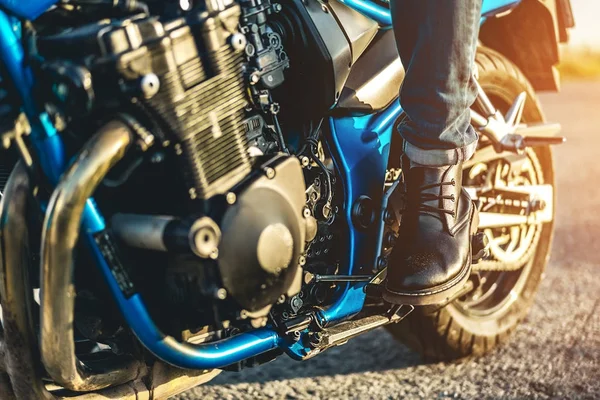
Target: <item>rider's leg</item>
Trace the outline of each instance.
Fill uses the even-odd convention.
[[[403,166],[407,192],[407,209],[402,218],[398,241],[391,258],[384,298],[393,303],[429,304],[442,302],[456,293],[470,274],[470,233],[474,210],[468,195],[462,189],[461,170],[463,161],[471,157],[477,145],[477,136],[470,124],[470,107],[477,96],[472,74],[479,27],[482,0],[391,0],[393,25],[399,52],[406,71],[406,77],[401,90],[401,103],[407,116],[398,129],[404,140],[404,153],[411,163]]]

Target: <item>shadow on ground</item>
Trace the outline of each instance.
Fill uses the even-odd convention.
[[[244,369],[240,372],[225,372],[206,385],[224,385],[244,383],[263,383],[270,380],[282,380],[356,374],[367,372],[375,373],[390,370],[397,370],[427,364],[418,354],[397,341],[385,329],[378,329],[339,347],[330,349],[312,359],[302,362],[296,361],[284,355],[269,363],[253,368]]]

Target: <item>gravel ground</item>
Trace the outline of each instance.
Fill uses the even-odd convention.
[[[223,373],[213,381],[179,396],[179,400],[206,399],[263,399],[357,398],[364,399],[394,398],[481,399],[512,398],[560,399],[567,398],[600,399],[600,283],[598,279],[600,256],[600,243],[594,239],[600,232],[600,215],[597,210],[600,187],[595,181],[600,174],[600,163],[596,162],[600,145],[600,82],[594,83],[573,83],[566,85],[560,95],[543,95],[542,99],[548,119],[562,122],[568,143],[556,149],[556,165],[558,169],[558,190],[557,227],[552,257],[532,311],[516,332],[510,343],[481,358],[452,363],[424,364],[418,355],[397,342],[385,330],[377,330],[351,341],[347,345],[330,350],[307,362],[299,363],[283,357],[269,364],[237,373]]]

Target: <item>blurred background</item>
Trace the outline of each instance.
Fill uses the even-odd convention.
[[[576,26],[571,32],[570,43],[562,48],[562,60],[560,68],[564,80],[600,79],[600,0],[571,0]]]
[[[561,123],[568,142],[555,148],[555,163],[557,175],[557,203],[556,230],[551,258],[531,312],[518,328],[511,341],[485,357],[453,363],[426,363],[415,353],[397,342],[382,329],[360,337],[304,363],[299,363],[283,357],[270,364],[236,373],[224,373],[208,384],[181,395],[180,400],[205,399],[248,399],[263,398],[286,399],[337,398],[507,399],[600,399],[600,245],[596,239],[600,229],[600,161],[600,0],[571,0],[576,23],[569,44],[561,47],[562,61],[559,67],[562,77],[561,93],[543,93],[539,96],[548,121]]]

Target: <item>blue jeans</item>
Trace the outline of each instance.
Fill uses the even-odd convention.
[[[430,166],[452,165],[470,158],[475,151],[478,137],[470,124],[470,108],[476,98],[477,93],[473,76],[474,60],[478,38],[482,0],[391,0],[392,21],[398,50],[406,72],[406,76],[400,92],[400,102],[407,116],[398,128],[404,140],[404,152],[412,162]]]

